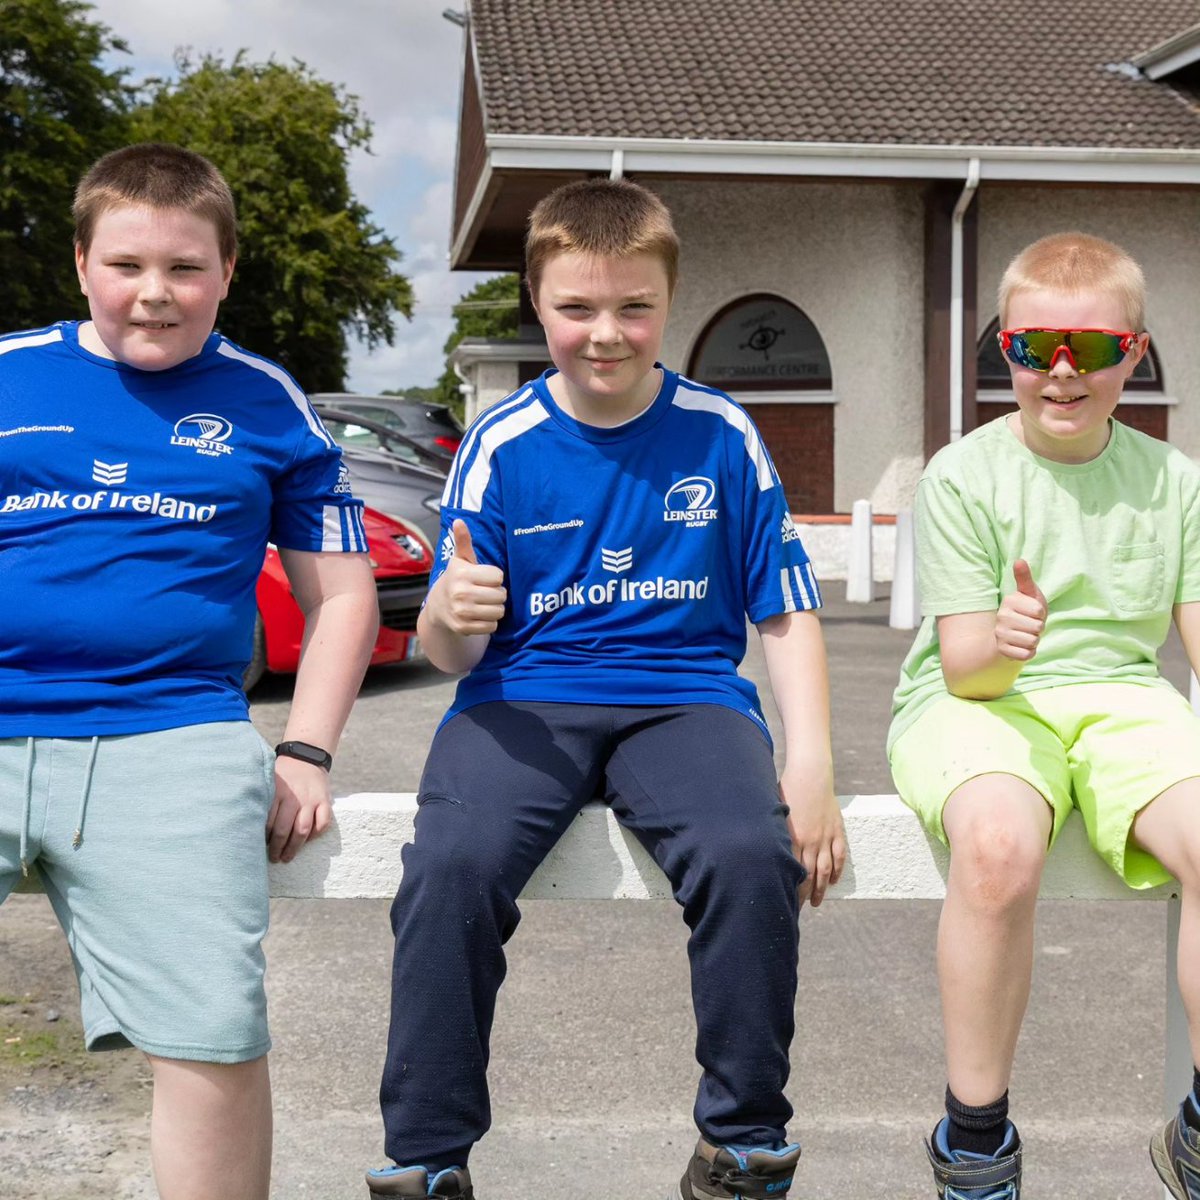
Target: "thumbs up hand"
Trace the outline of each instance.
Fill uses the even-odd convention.
[[[494,633],[504,614],[507,597],[503,573],[499,567],[479,564],[467,524],[461,518],[453,522],[454,551],[437,586],[431,594],[427,608],[433,607],[432,617],[450,631],[463,636]]]
[[[1004,657],[1023,662],[1034,658],[1045,626],[1048,610],[1045,598],[1034,580],[1028,562],[1018,558],[1013,565],[1013,574],[1016,590],[1005,596],[996,615],[995,634],[998,653]]]

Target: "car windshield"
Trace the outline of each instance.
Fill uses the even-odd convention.
[[[339,446],[349,450],[372,451],[383,451],[411,464],[421,465],[421,458],[409,445],[388,437],[384,431],[347,421],[326,416],[322,418],[324,425]]]

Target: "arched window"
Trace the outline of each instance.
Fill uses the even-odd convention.
[[[977,353],[977,387],[982,391],[1011,388],[1007,361],[1000,349],[998,340],[999,322],[997,317],[989,325],[980,340]],[[1161,372],[1152,339],[1150,347],[1125,385],[1125,392],[1163,393]]]
[[[698,382],[730,392],[763,391],[831,390],[832,384],[830,362],[824,344],[813,322],[794,304],[776,295],[756,294],[733,301],[713,317],[697,339],[687,374]]]

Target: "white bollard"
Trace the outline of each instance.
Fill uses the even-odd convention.
[[[850,551],[847,572],[847,583],[846,600],[853,603],[871,603],[874,599],[872,528],[872,509],[870,500],[854,501],[852,512]]]
[[[921,623],[919,594],[916,576],[914,521],[911,509],[896,513],[895,540],[895,551],[889,621],[890,628],[909,630],[914,629]]]
[[[1190,701],[1194,711],[1200,715],[1200,681],[1194,673],[1190,676]]]

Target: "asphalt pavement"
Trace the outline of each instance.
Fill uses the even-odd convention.
[[[696,1079],[683,924],[671,902],[568,902],[526,902],[497,1016],[491,1074],[495,1124],[470,1161],[480,1200],[664,1200],[696,1137],[689,1115]],[[920,1142],[938,1112],[944,1084],[934,962],[937,903],[830,902],[803,917],[801,979],[790,1091],[804,1155],[794,1195],[798,1200],[927,1200],[935,1194]],[[1165,911],[1157,904],[1049,902],[1040,905],[1034,993],[1020,1048],[1011,1099],[1027,1145],[1026,1195],[1061,1200],[1161,1197],[1144,1147],[1160,1119]],[[390,946],[386,901],[275,901],[268,947],[276,1116],[275,1199],[365,1200],[361,1170],[383,1162],[376,1094],[386,1028]],[[0,1194],[8,1200],[149,1200],[145,1155],[149,1093],[138,1055],[117,1053],[20,1072],[0,1056]],[[912,634],[887,628],[887,604],[846,605],[831,582],[823,621],[830,655],[837,785],[842,794],[892,791],[882,750],[891,692]],[[334,767],[337,792],[415,790],[425,749],[454,687],[425,663],[371,671]],[[0,1018],[22,1006],[38,1021],[53,1007],[55,1031],[78,1027],[68,957],[43,897],[16,897],[0,910]],[[253,719],[269,740],[281,731],[289,695],[287,680],[268,680],[253,696]],[[1164,669],[1179,687],[1187,684],[1179,646],[1170,645]],[[763,665],[754,641],[744,670],[761,682]]]

